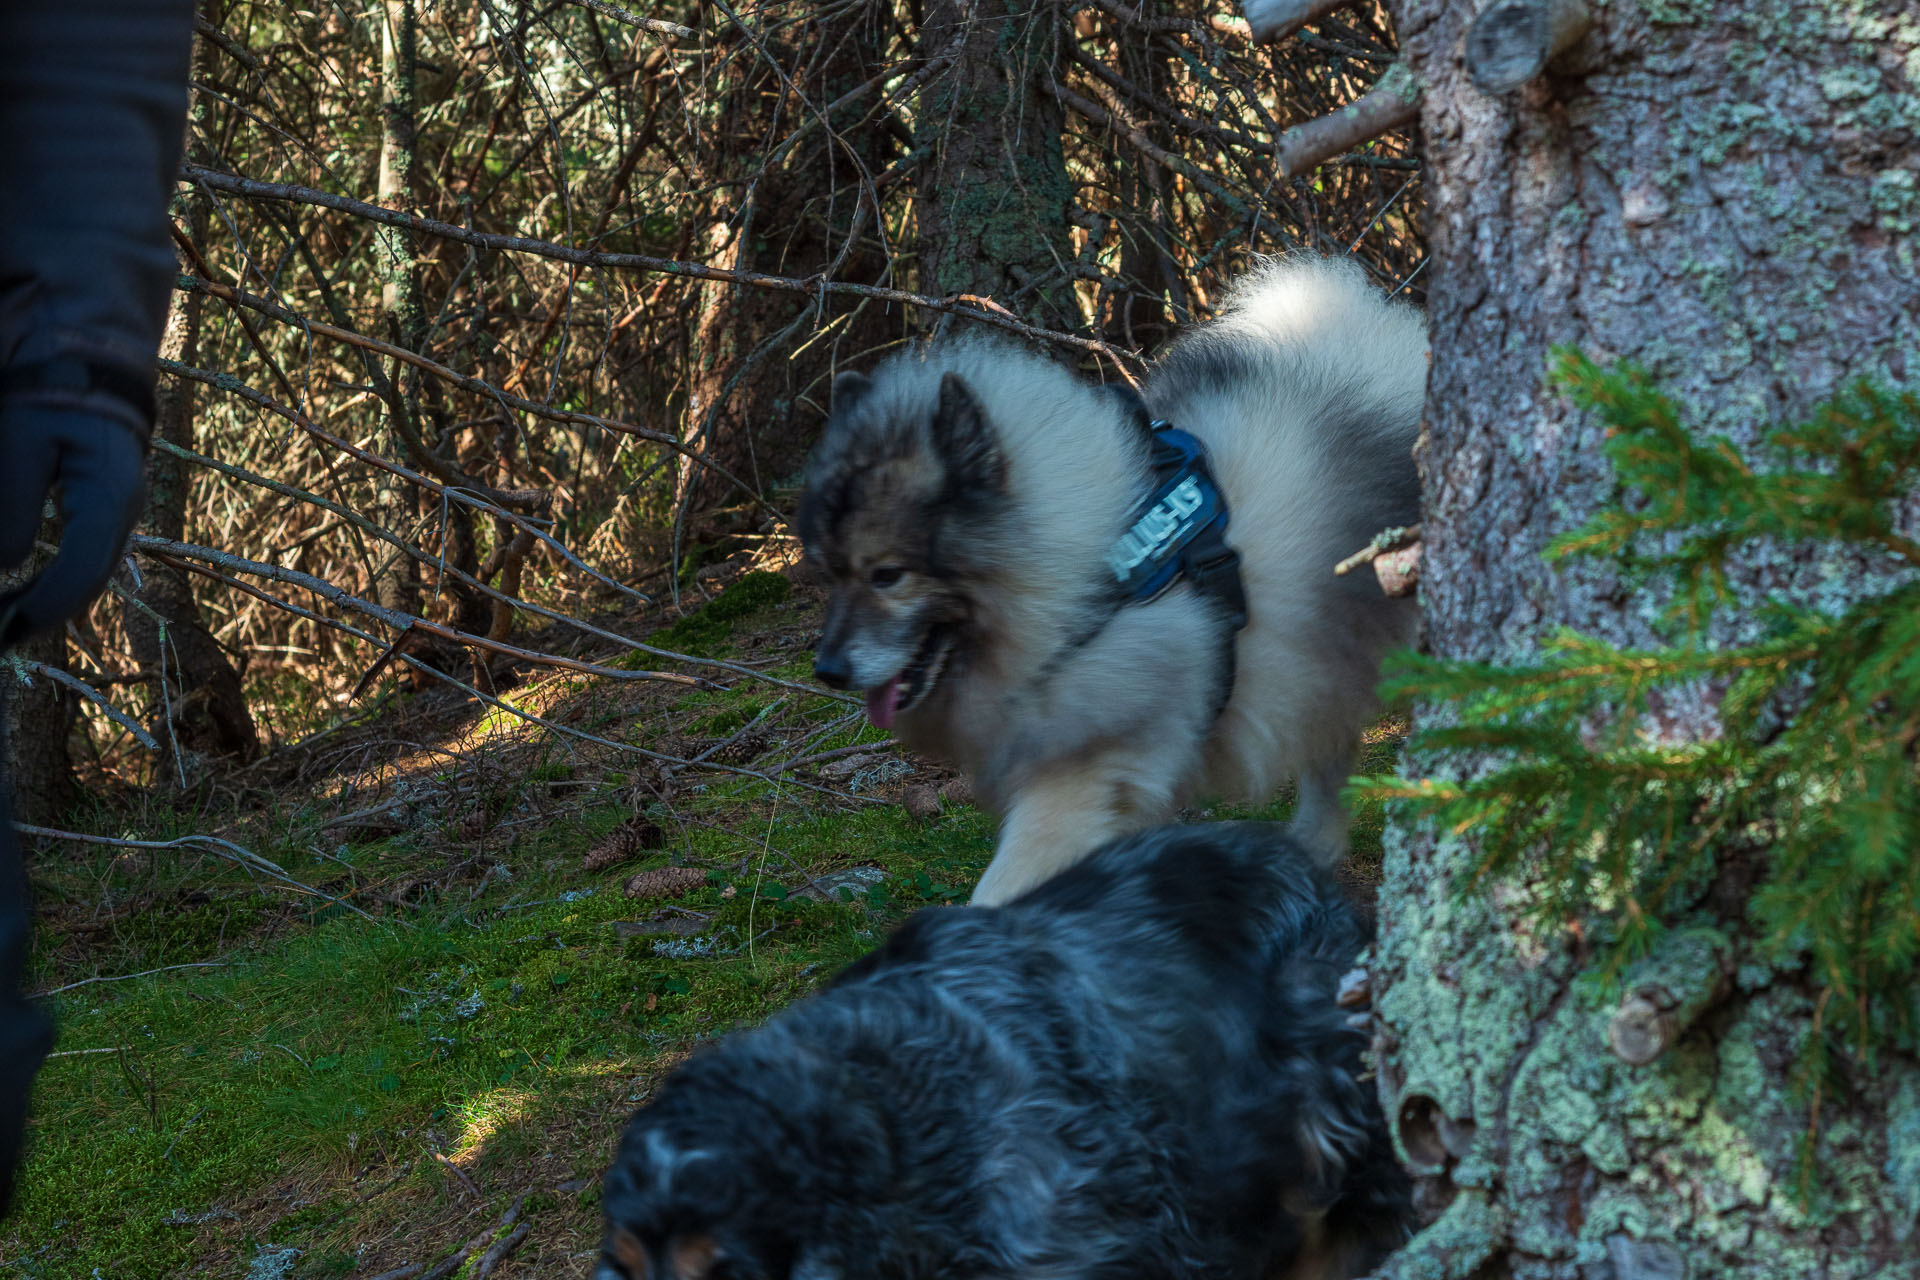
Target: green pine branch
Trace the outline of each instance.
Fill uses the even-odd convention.
[[[1920,547],[1897,528],[1896,509],[1920,482],[1920,398],[1858,385],[1815,412],[1809,422],[1772,431],[1751,463],[1726,438],[1695,435],[1644,372],[1558,351],[1553,376],[1577,404],[1602,418],[1618,499],[1547,549],[1547,558],[1608,557],[1665,600],[1666,647],[1627,649],[1572,631],[1550,637],[1532,663],[1499,665],[1400,655],[1389,668],[1384,691],[1429,708],[1414,745],[1429,757],[1476,760],[1468,777],[1368,779],[1357,789],[1475,842],[1477,858],[1462,893],[1497,877],[1525,877],[1536,912],[1551,921],[1602,921],[1595,963],[1601,975],[1619,975],[1733,858],[1759,867],[1745,904],[1755,958],[1806,972],[1819,990],[1819,1014],[1804,1046],[1798,1079],[1814,1113],[1832,1087],[1834,1045],[1866,1058],[1888,1036],[1911,1039],[1920,955],[1920,582],[1907,583],[1834,612],[1738,598],[1726,574],[1730,556],[1755,544],[1844,546],[1896,572],[1920,565]],[[1663,728],[1659,711],[1672,697],[1715,705],[1718,732],[1700,739]],[[1712,643],[1709,635],[1755,636],[1745,643]]]

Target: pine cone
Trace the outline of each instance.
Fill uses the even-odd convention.
[[[651,899],[681,896],[707,883],[705,873],[700,868],[668,866],[637,873],[627,881],[624,890],[626,896],[638,899]]]
[[[663,832],[656,823],[636,817],[623,823],[587,852],[583,860],[583,869],[588,872],[595,872],[639,856],[644,851],[659,848],[664,842]]]
[[[941,811],[941,803],[933,788],[922,784],[905,787],[900,799],[901,805],[911,817],[918,821],[926,821],[938,816]]]
[[[464,840],[471,841],[476,840],[485,835],[492,825],[492,817],[484,809],[475,811],[464,816],[457,825],[457,833]]]
[[[757,732],[747,734],[717,751],[711,758],[715,763],[738,766],[745,765],[765,752],[771,744],[769,736],[764,733]]]

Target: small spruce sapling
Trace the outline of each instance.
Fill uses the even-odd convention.
[[[1610,983],[1716,880],[1742,886],[1750,958],[1807,974],[1817,1002],[1796,1075],[1812,1116],[1801,1162],[1809,1165],[1821,1096],[1834,1088],[1837,1048],[1869,1061],[1877,1044],[1912,1044],[1920,936],[1920,572],[1920,545],[1898,529],[1899,506],[1920,488],[1920,397],[1857,386],[1819,409],[1807,424],[1771,431],[1752,465],[1723,437],[1698,438],[1681,424],[1674,404],[1633,367],[1602,368],[1573,351],[1556,352],[1555,380],[1610,428],[1605,449],[1620,485],[1620,500],[1549,546],[1548,559],[1611,556],[1643,590],[1662,592],[1661,646],[1631,650],[1567,630],[1551,638],[1533,663],[1504,666],[1402,655],[1388,668],[1387,695],[1422,700],[1430,711],[1414,742],[1422,757],[1477,761],[1467,777],[1377,778],[1356,788],[1475,839],[1475,875],[1455,889],[1471,893],[1490,877],[1521,877],[1543,922],[1593,921],[1597,978]],[[1758,542],[1845,548],[1886,571],[1891,588],[1832,611],[1736,594],[1726,571],[1729,555]],[[1717,727],[1708,733],[1663,733],[1660,714],[1677,696],[1714,707]]]

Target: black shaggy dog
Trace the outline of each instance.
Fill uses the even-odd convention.
[[[1362,1041],[1335,1004],[1335,985],[1366,936],[1333,884],[1276,828],[1246,824],[1163,828],[1120,840],[1004,907],[927,910],[819,995],[692,1058],[630,1123],[603,1188],[606,1225],[600,1280],[1187,1280],[1357,1276],[1405,1236],[1408,1184],[1394,1161],[1371,1088],[1360,1079]]]

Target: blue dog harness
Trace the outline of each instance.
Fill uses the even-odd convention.
[[[1209,723],[1218,718],[1230,699],[1236,676],[1236,637],[1249,618],[1239,556],[1224,540],[1230,514],[1225,498],[1213,478],[1204,446],[1193,436],[1160,419],[1152,419],[1142,399],[1128,387],[1113,388],[1129,405],[1133,420],[1148,439],[1153,486],[1134,509],[1126,528],[1106,552],[1107,583],[1102,592],[1106,606],[1089,629],[1065,643],[1041,668],[1036,678],[1043,681],[1074,654],[1097,637],[1124,607],[1151,602],[1184,576],[1200,596],[1217,602],[1223,622],[1221,680],[1214,692]]]
[[[1213,479],[1204,447],[1196,438],[1161,419],[1147,421],[1156,487],[1136,509],[1134,520],[1109,549],[1106,560],[1124,604],[1152,601],[1183,575],[1201,595],[1219,601],[1230,623],[1229,637],[1244,627],[1248,616],[1238,554],[1224,542],[1230,515],[1224,496]]]

